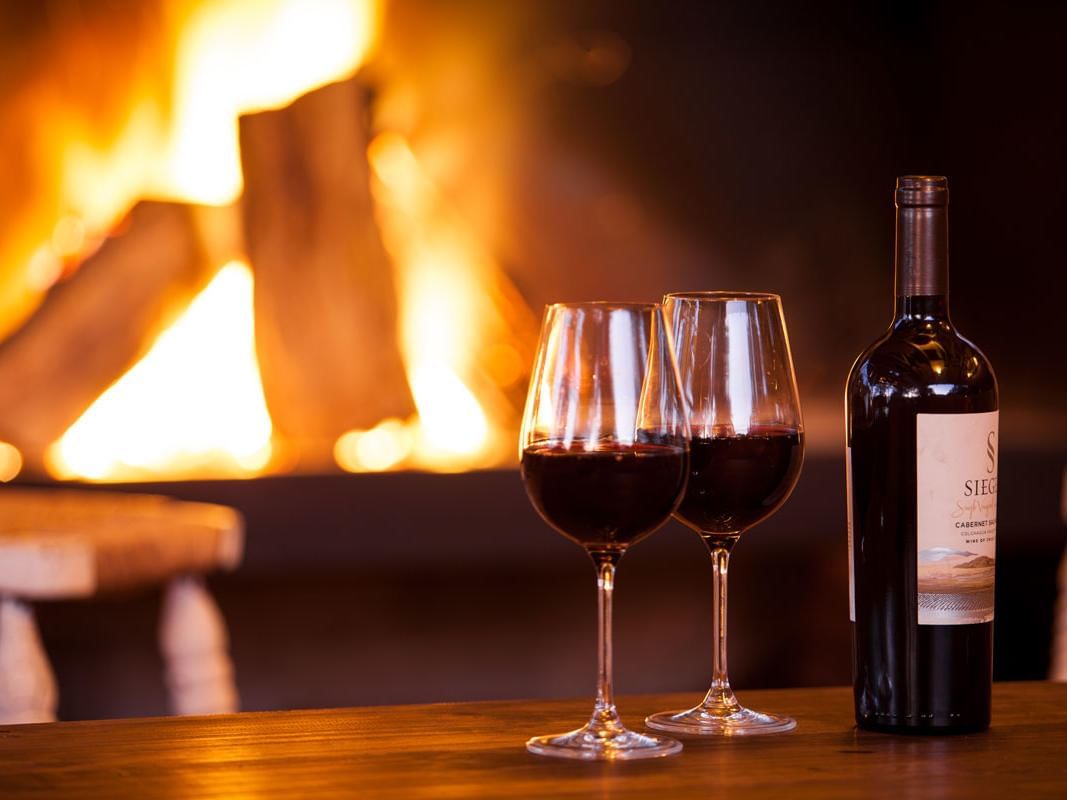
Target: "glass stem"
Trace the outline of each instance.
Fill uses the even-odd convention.
[[[712,626],[713,640],[712,677],[711,686],[703,702],[704,708],[717,714],[728,714],[737,711],[741,708],[730,685],[727,664],[727,611],[728,565],[730,552],[737,539],[737,535],[724,536],[720,535],[713,537],[703,537],[710,553],[713,569],[713,613]]]
[[[597,572],[598,600],[598,651],[597,693],[593,715],[590,721],[590,728],[606,731],[622,730],[622,724],[615,705],[613,685],[612,604],[616,565],[622,554],[611,552],[591,553]]]

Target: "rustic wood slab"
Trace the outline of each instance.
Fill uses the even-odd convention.
[[[986,733],[952,737],[906,737],[858,732],[853,726],[850,689],[841,688],[743,692],[750,706],[789,713],[799,720],[798,730],[781,736],[740,740],[686,740],[683,754],[667,759],[613,764],[565,762],[528,755],[523,741],[532,734],[561,731],[584,720],[590,701],[523,701],[245,714],[198,718],[118,720],[0,728],[0,795],[10,800],[29,797],[104,798],[148,797],[395,798],[565,798],[574,797],[649,798],[868,798],[872,797],[1023,798],[1067,797],[1067,684],[998,684],[994,691],[994,726]],[[628,723],[637,727],[645,714],[695,701],[695,693],[624,698],[620,706]]]
[[[71,490],[5,488],[0,494],[0,593],[27,599],[82,597],[100,591],[143,585],[159,585],[177,575],[235,568],[240,561],[243,545],[243,523],[239,513],[225,506],[176,500],[162,496]]]

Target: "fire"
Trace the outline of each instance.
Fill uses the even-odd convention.
[[[240,114],[284,105],[322,84],[353,74],[369,52],[379,24],[375,0],[173,0],[165,6],[177,30],[171,86],[140,86],[141,96],[131,104],[124,126],[105,146],[75,127],[69,140],[53,143],[62,160],[61,187],[62,207],[70,210],[54,227],[49,241],[36,251],[27,270],[27,285],[42,293],[61,275],[63,260],[83,251],[93,235],[106,230],[139,198],[153,196],[209,204],[232,204],[243,190],[236,120]],[[149,354],[98,399],[47,453],[46,466],[55,477],[113,481],[184,477],[246,476],[261,472],[271,459],[271,423],[260,382],[253,335],[252,275],[247,265],[233,263],[224,267],[178,322],[159,337]]]
[[[231,261],[194,300],[184,315],[161,335],[149,353],[104,393],[47,453],[47,466],[55,477],[114,481],[182,477],[246,476],[261,471],[270,461],[272,428],[263,393],[255,354],[252,275],[249,266]]]
[[[408,420],[386,420],[368,431],[347,431],[336,443],[335,459],[342,468],[356,472],[411,466],[442,471],[497,465],[510,459],[514,408],[505,393],[523,378],[528,356],[521,351],[523,337],[529,334],[528,312],[473,232],[444,198],[407,139],[392,131],[377,135],[368,148],[381,229],[397,273],[400,344],[417,413]]]
[[[149,197],[209,204],[232,204],[239,196],[243,186],[238,149],[237,117],[243,113],[285,105],[318,86],[353,75],[372,50],[380,25],[377,0],[161,0],[157,13],[130,14],[131,43],[103,39],[91,29],[74,29],[69,53],[59,53],[53,70],[47,64],[6,110],[24,129],[33,162],[25,168],[37,177],[39,198],[32,194],[0,254],[0,336],[14,330],[33,310],[64,271],[64,262],[85,254],[121,219],[138,199]],[[98,104],[97,70],[78,66],[99,61],[101,78],[123,75],[102,93],[106,103]]]
[[[25,285],[43,293],[139,198],[156,197],[213,205],[235,203],[243,190],[236,120],[240,114],[284,105],[322,84],[354,73],[371,50],[380,24],[376,0],[165,0],[164,6],[176,32],[162,86],[142,76],[132,86],[126,119],[108,136],[88,136],[84,126],[58,126],[48,145],[62,154],[59,222],[50,222],[26,272]],[[334,446],[335,462],[348,471],[373,471],[412,467],[448,471],[498,465],[511,459],[516,393],[530,359],[528,310],[485,248],[483,241],[440,190],[428,165],[440,166],[441,148],[420,148],[391,130],[374,138],[368,149],[378,223],[395,271],[400,349],[417,413],[342,434]],[[274,436],[256,362],[251,269],[240,261],[227,264],[173,326],[162,334],[143,359],[98,398],[46,454],[46,466],[55,477],[110,481],[253,476],[279,464],[286,441]],[[0,446],[0,480],[21,466]]]
[[[425,458],[431,459],[437,456],[477,456],[488,445],[489,427],[486,417],[474,395],[452,370],[440,364],[426,362],[410,367],[410,380],[422,428]]]
[[[334,448],[334,458],[343,469],[353,472],[387,470],[402,463],[410,455],[413,444],[413,425],[396,418],[389,418],[367,431],[349,431],[339,437]]]
[[[489,291],[498,270],[443,200],[406,140],[397,133],[382,133],[370,143],[368,154],[376,180],[374,187],[384,239],[398,274],[400,342],[407,374],[418,413],[404,428],[410,440],[410,461],[418,466],[439,470],[461,469],[498,463],[507,449],[493,421],[506,404],[497,385],[482,372],[486,343],[497,341],[508,326]],[[359,457],[359,453],[347,453],[337,461],[346,469],[374,468]]]
[[[175,112],[170,155],[159,178],[161,192],[208,204],[224,204],[236,200],[242,189],[236,118],[242,113],[285,105],[310,89],[353,72],[369,49],[376,26],[376,5],[366,0],[228,0],[201,5],[186,23],[178,51]]]
[[[158,96],[146,96],[132,109],[123,135],[107,149],[95,149],[78,140],[68,149],[65,176],[76,209],[91,197],[96,206],[88,217],[90,224],[113,221],[138,197],[153,196],[209,204],[225,204],[237,200],[242,189],[237,123],[239,114],[285,105],[318,86],[354,73],[369,52],[378,26],[377,5],[371,0],[213,0],[196,3],[175,4],[181,32],[176,44],[173,85],[166,91],[174,98],[166,115],[160,109]]]

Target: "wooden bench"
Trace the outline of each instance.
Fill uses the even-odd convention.
[[[158,641],[165,665],[165,680],[174,714],[228,713],[237,709],[237,697],[225,626],[218,608],[204,586],[201,575],[219,569],[233,570],[241,561],[244,537],[242,517],[233,509],[219,505],[181,501],[161,496],[85,490],[0,488],[0,723],[54,721],[57,704],[57,687],[35,621],[31,601],[82,598],[113,590],[150,586],[165,587]]]

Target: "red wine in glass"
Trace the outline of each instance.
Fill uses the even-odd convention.
[[[599,551],[624,550],[656,529],[674,511],[686,480],[686,454],[684,448],[664,445],[642,444],[625,446],[574,443],[570,445],[536,444],[523,449],[521,467],[527,493],[538,513],[556,530],[587,549]]]
[[[773,514],[784,501],[799,475],[802,459],[801,435],[794,429],[785,427],[761,426],[742,434],[695,437],[690,441],[690,472],[685,495],[675,514],[682,522],[699,533],[735,534],[747,529]]]

